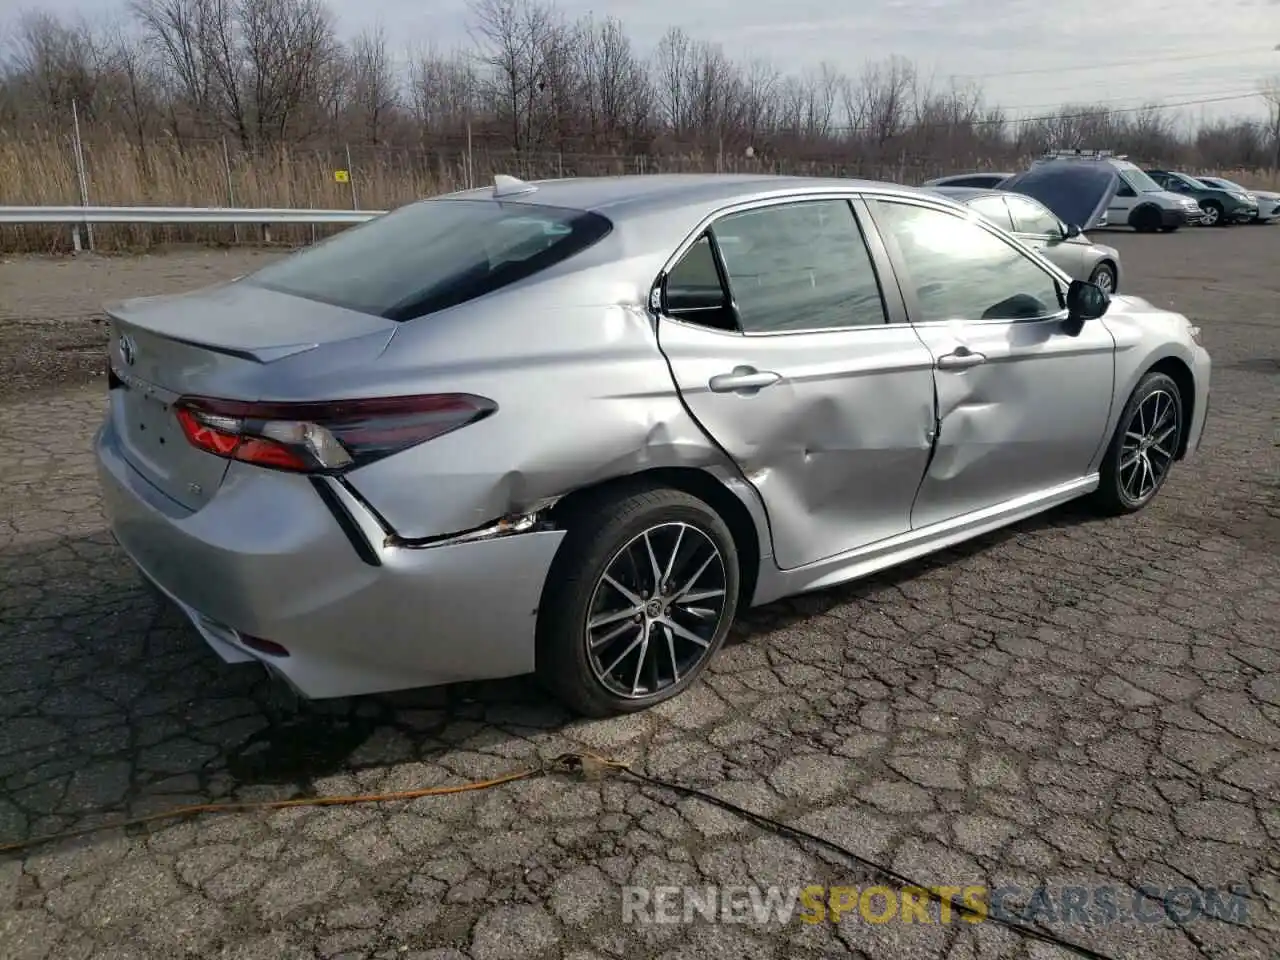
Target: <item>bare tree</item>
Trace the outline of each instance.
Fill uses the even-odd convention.
[[[69,113],[73,102],[86,114],[92,116],[98,106],[95,101],[101,65],[101,53],[91,32],[82,22],[70,25],[45,12],[31,12],[20,17],[16,31],[16,49],[12,59],[12,67],[25,78],[29,94],[40,107],[59,115]]]
[[[903,132],[911,117],[911,101],[916,73],[914,66],[903,58],[895,56],[881,62],[868,64],[864,69],[857,95],[859,101],[857,110],[867,135],[877,147],[882,148],[893,138]]]
[[[1280,171],[1280,74],[1271,77],[1263,82],[1261,92],[1268,109],[1268,117],[1267,130],[1272,145],[1271,168],[1273,173]]]
[[[397,80],[388,53],[384,30],[380,26],[374,30],[361,33],[352,41],[348,61],[350,94],[356,122],[362,133],[362,139],[374,144],[381,142],[398,104]]]
[[[684,31],[677,27],[671,27],[658,43],[654,56],[654,71],[656,87],[656,98],[662,114],[661,121],[678,137],[684,135],[692,124],[692,104],[693,94],[689,87],[696,52],[694,43]]]
[[[506,119],[516,151],[527,149],[541,133],[535,129],[535,121],[547,88],[547,54],[552,47],[549,41],[559,24],[552,8],[530,0],[475,0],[471,10],[475,19],[474,32],[480,48],[479,60],[490,70],[489,84],[497,109]]]

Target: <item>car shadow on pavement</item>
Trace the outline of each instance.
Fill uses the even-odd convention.
[[[471,683],[338,700],[303,702],[253,664],[225,665],[209,650],[178,611],[149,592],[105,532],[0,551],[0,574],[13,586],[0,595],[0,843],[78,827],[89,817],[138,816],[186,803],[314,795],[332,788],[324,782],[338,776],[349,790],[377,782],[377,773],[405,763],[430,764],[449,754],[489,755],[488,776],[573,745],[561,734],[580,725],[530,678]],[[1087,521],[1088,514],[1072,505],[855,583],[763,606],[746,615],[730,637],[733,645],[904,583],[929,568],[959,562],[1014,538]],[[448,773],[469,779],[486,773],[453,766]]]

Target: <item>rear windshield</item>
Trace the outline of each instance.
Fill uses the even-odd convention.
[[[438,199],[415,203],[335,236],[246,277],[242,282],[398,321],[408,320],[466,302],[542,271],[589,247],[609,233],[612,225],[605,217],[589,212],[536,205],[485,200]]]

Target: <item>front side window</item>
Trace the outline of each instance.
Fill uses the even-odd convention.
[[[1010,195],[1007,199],[1015,221],[1017,232],[1039,236],[1061,236],[1060,221],[1056,216],[1040,204],[1028,198]]]
[[[1163,188],[1141,169],[1135,166],[1121,167],[1118,172],[1121,179],[1132,189],[1138,193],[1160,192]]]
[[[842,199],[786,203],[728,215],[715,222],[712,231],[721,254],[743,332],[764,333],[842,328],[886,323],[886,314],[872,260],[851,205]]]
[[[437,199],[411,204],[270,265],[240,282],[399,321],[412,319],[468,301],[538,273],[593,245],[612,230],[610,221],[595,213],[523,203]]]
[[[914,293],[917,304],[912,321],[923,322],[1037,319],[1060,313],[1063,303],[1055,278],[1009,243],[978,224],[947,212],[891,201],[877,202],[877,217],[901,255],[900,280],[904,288]]]

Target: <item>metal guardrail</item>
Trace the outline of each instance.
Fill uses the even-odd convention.
[[[99,224],[254,224],[333,224],[365,222],[387,211],[268,208],[207,208],[147,206],[137,207],[49,206],[0,206],[0,224],[61,224],[76,225]]]

